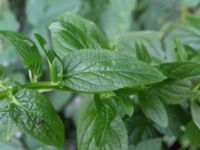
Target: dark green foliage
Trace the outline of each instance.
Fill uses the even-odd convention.
[[[71,125],[60,118],[54,109],[62,109],[60,116],[68,115],[74,110],[72,119],[77,129],[77,146],[79,150],[158,150],[170,147],[175,142],[179,142],[180,148],[199,148],[200,128],[200,103],[199,99],[200,75],[200,48],[199,44],[200,32],[199,18],[194,16],[182,16],[184,20],[177,20],[164,26],[160,31],[134,31],[127,33],[131,28],[136,28],[147,21],[143,18],[149,13],[156,16],[151,3],[147,9],[148,2],[144,0],[138,2],[138,8],[132,12],[136,5],[136,0],[113,0],[103,1],[101,6],[97,0],[92,1],[86,0],[87,7],[80,8],[80,6],[69,10],[82,9],[84,15],[96,21],[95,23],[71,12],[65,12],[53,20],[51,24],[49,19],[39,22],[51,13],[60,13],[52,10],[62,7],[52,1],[52,6],[41,4],[39,14],[45,15],[40,18],[28,11],[28,19],[32,25],[50,24],[50,30],[52,45],[49,39],[36,33],[34,40],[22,34],[11,31],[0,30],[2,45],[0,40],[0,50],[5,48],[4,40],[10,41],[23,60],[24,65],[29,73],[30,82],[27,82],[25,71],[18,76],[9,72],[10,66],[4,62],[0,67],[0,140],[7,141],[18,131],[22,131],[45,144],[65,149],[64,144],[66,136],[70,140],[71,135],[65,136],[65,126]],[[139,15],[138,24],[134,24],[130,19],[132,13]],[[49,98],[53,100],[53,106],[43,92],[51,92]],[[36,2],[29,0],[28,6],[36,7]],[[72,2],[77,6],[81,1],[77,0]],[[149,28],[154,23],[149,21],[149,25],[143,26]],[[90,12],[87,8],[93,6],[94,11]],[[73,97],[74,102],[68,101],[69,97]],[[68,104],[69,109],[64,108],[64,104]],[[132,16],[135,22],[138,16]],[[33,21],[29,18],[33,15]],[[17,73],[18,68],[13,71]],[[170,8],[171,4],[165,8]],[[159,8],[159,12],[164,13]],[[103,30],[99,29],[98,24]]]

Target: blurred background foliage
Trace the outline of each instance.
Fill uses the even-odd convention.
[[[116,41],[120,41],[115,46],[119,49],[127,49],[121,52],[130,55],[135,42],[139,39],[148,45],[151,55],[155,56],[155,60],[159,62],[158,54],[162,48],[163,42],[166,46],[166,51],[167,55],[159,54],[161,57],[173,62],[176,56],[171,50],[174,46],[172,36],[179,36],[181,41],[187,43],[191,48],[200,50],[200,19],[200,0],[0,0],[0,30],[10,30],[20,32],[29,35],[33,38],[33,33],[39,33],[47,39],[49,48],[52,48],[48,26],[53,19],[60,14],[66,11],[70,11],[78,14],[86,18],[95,22],[107,35],[113,42],[113,46]],[[171,122],[177,122],[174,124],[170,124],[168,128],[164,130],[159,128],[155,129],[149,121],[140,114],[135,113],[134,118],[125,119],[127,123],[127,127],[129,136],[130,149],[145,150],[145,146],[154,143],[154,150],[159,149],[161,141],[155,137],[161,133],[168,133],[164,136],[165,146],[169,146],[176,148],[177,145],[184,148],[189,144],[193,147],[200,146],[199,137],[200,133],[192,121],[186,125],[186,132],[182,135],[178,143],[176,137],[180,137],[181,132],[178,126],[187,122],[187,118],[181,118],[183,112],[175,106],[168,109]],[[66,134],[66,140],[64,150],[76,150],[76,130],[75,126],[78,113],[79,113],[80,101],[83,101],[87,95],[79,95],[72,93],[56,91],[47,93],[56,109],[62,118],[65,124]],[[9,80],[14,80],[23,83],[28,81],[27,72],[23,69],[22,64],[14,48],[8,43],[0,38],[0,64],[7,68],[4,72],[1,66],[0,71]],[[13,127],[13,138],[9,139],[8,135],[4,136],[0,136],[1,141],[0,146],[0,150],[54,150],[55,148],[44,145],[32,138],[23,134]],[[142,30],[154,30],[152,31],[146,31],[137,35],[137,32]],[[41,78],[48,81],[48,73]],[[160,39],[164,32],[164,37],[161,45]],[[192,14],[196,18],[187,17]],[[154,41],[151,40],[152,34],[154,37]],[[154,139],[146,140],[153,137]],[[130,43],[126,43],[127,39]],[[177,117],[178,113],[181,116]]]

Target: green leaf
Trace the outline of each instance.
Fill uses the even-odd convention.
[[[176,46],[175,50],[176,54],[176,60],[179,61],[188,61],[188,55],[186,50],[183,45],[178,38],[177,39],[176,37],[174,42]]]
[[[46,56],[49,64],[50,70],[50,72],[51,80],[55,82],[62,80],[63,72],[63,66],[60,60],[57,58],[55,53],[53,52],[55,51],[47,50],[45,47],[47,43],[45,39],[39,34],[35,33],[35,36],[40,45]]]
[[[5,65],[3,66],[8,66],[12,64],[14,64],[19,61],[19,57],[18,56],[17,51],[16,51],[14,46],[10,44],[10,42],[5,39],[4,39],[0,37],[0,64]]]
[[[61,62],[58,58],[55,58],[52,63],[51,65],[50,72],[51,76],[51,80],[55,82],[60,81],[62,80],[63,72],[63,66]]]
[[[147,63],[150,63],[151,62],[151,58],[145,46],[144,45],[143,43],[141,46],[136,43],[136,47],[135,45],[136,49],[137,59],[143,61]]]
[[[177,13],[177,8],[180,8],[180,4],[182,0],[178,0],[176,1],[172,0],[164,1],[150,0],[151,1],[145,0],[143,1],[138,1],[137,11],[134,13],[137,18],[137,22],[138,22],[140,26],[147,30],[159,30],[161,26],[170,20],[175,20]],[[139,14],[141,15],[137,16],[139,12]]]
[[[56,57],[53,51],[47,50],[45,47],[47,43],[47,42],[40,34],[36,33],[34,34],[36,39],[39,43],[40,46],[44,52],[46,56],[49,63],[51,64],[55,57]]]
[[[19,28],[20,27],[19,24],[17,20],[17,18],[13,11],[10,9],[9,4],[10,4],[9,2],[5,0],[1,0],[0,3],[0,17],[1,15],[0,20],[0,30],[6,30],[4,29],[8,30],[17,31]]]
[[[111,126],[112,128],[112,133],[113,133],[112,137],[110,141],[105,147],[104,149],[107,150],[127,150],[128,148],[128,137],[126,129],[122,120],[118,117],[112,122]]]
[[[18,128],[17,128],[15,124],[12,120],[11,117],[10,117],[8,112],[0,112],[0,141],[8,142],[17,131]]]
[[[144,140],[148,140],[148,139],[157,137],[159,136],[156,130],[151,121],[142,114],[135,112],[134,116],[126,120],[126,127],[128,131],[129,139],[129,144],[135,145],[139,143]]]
[[[198,103],[194,102],[192,102],[191,105],[191,110],[192,118],[197,127],[200,129],[200,107]]]
[[[21,141],[18,140],[20,139],[13,138],[9,143],[1,142],[0,141],[0,146],[2,150],[17,150],[15,149],[20,150],[24,150],[24,146],[22,145]]]
[[[184,19],[186,20],[179,20],[166,25],[165,27],[164,25],[163,31],[165,35],[164,39],[164,44],[166,45],[166,49],[168,53],[171,53],[172,58],[174,54],[175,57],[176,56],[173,51],[176,46],[174,42],[174,38],[179,38],[180,42],[191,47],[192,48],[197,51],[200,51],[200,43],[199,45],[200,40],[199,39],[200,35],[199,20],[198,18],[194,18],[193,21],[195,20],[197,21],[193,22],[190,20]]]
[[[114,52],[103,50],[93,51],[95,50],[83,50],[81,51],[77,51],[69,54],[65,57],[64,64],[64,78],[62,84],[65,86],[77,91],[90,92],[95,92],[110,91],[115,90],[121,88],[136,86],[149,84],[161,81],[166,77],[155,68],[140,61],[135,60],[130,57],[125,56]]]
[[[125,95],[119,94],[117,94],[117,98],[120,100],[120,104],[121,104],[126,114],[130,117],[132,117],[132,116],[134,112],[134,107],[133,103],[129,97]]]
[[[91,38],[93,37],[88,36],[82,31],[74,25],[70,23],[58,22],[54,22],[56,23],[51,24],[50,28],[52,35],[53,43],[55,48],[55,52],[57,53],[60,58],[64,58],[62,57],[68,54],[66,53],[72,52],[76,50],[87,48],[100,48],[100,46],[96,41]]]
[[[0,35],[5,38],[13,44],[18,52],[20,54],[24,61],[25,67],[26,67],[31,70],[34,74],[38,76],[42,74],[42,70],[43,64],[41,56],[36,46],[30,38],[26,36],[19,33],[14,32],[10,31],[0,31]]]
[[[99,147],[95,145],[95,141],[90,139],[92,141],[87,142],[85,141],[87,136],[88,139],[91,135],[90,130],[91,132],[92,125],[90,125],[84,128],[80,128],[83,129],[78,131],[78,144],[79,150],[102,150],[100,149],[109,150],[127,150],[128,148],[128,139],[127,132],[122,120],[118,117],[112,122],[111,126],[112,130],[112,139],[111,137],[110,142],[105,145],[106,146]],[[82,130],[86,130],[85,134],[86,134],[82,139],[81,137],[83,136],[79,136],[79,134],[84,134],[79,132],[83,132],[84,131]],[[91,120],[90,120],[91,122],[93,121]]]
[[[162,146],[161,139],[157,138],[158,139],[151,139],[140,142],[134,149],[135,150],[148,150],[146,149],[151,150],[161,150],[161,144]]]
[[[176,79],[182,79],[190,77],[199,76],[200,74],[200,64],[199,64],[192,62],[172,62],[170,63],[164,63],[159,66],[159,69],[168,77]]]
[[[132,16],[132,12],[136,6],[137,1],[135,0],[122,0],[124,1],[118,0],[110,0],[108,1],[107,1],[105,6],[104,9],[101,10],[100,15],[100,25],[104,30],[106,32],[110,39],[113,39],[123,33],[124,33],[128,32],[131,27],[132,19],[131,14]]]
[[[182,135],[183,131],[182,127],[186,125],[189,120],[191,119],[182,107],[178,105],[165,105],[165,107],[167,112],[168,118],[168,127],[166,128],[161,128],[157,127],[157,130],[161,133],[171,137],[175,137],[178,138]]]
[[[47,29],[52,20],[57,16],[66,11],[70,11],[75,13],[79,11],[82,5],[82,0],[55,0],[27,0],[25,4],[27,5],[24,7],[27,21],[29,25],[31,25],[29,29],[28,30],[29,34],[33,35],[35,33],[40,33],[48,42],[48,46],[49,48],[51,47],[51,43],[49,43],[49,42],[51,39],[49,36],[49,32]],[[34,10],[36,11],[31,11]]]
[[[79,16],[69,12],[66,12],[57,19],[57,21],[53,22],[49,27],[51,32],[53,44],[55,51],[60,58],[62,58],[68,54],[70,52],[86,48],[101,48],[99,47],[105,48],[109,48],[109,44],[106,36],[99,29],[94,23]]]
[[[164,102],[168,104],[180,104],[184,103],[188,100],[196,96],[196,94],[192,89],[192,85],[191,87],[190,81],[184,80],[167,80],[160,83],[156,84],[150,88],[149,92],[153,95],[159,99],[163,102]]]
[[[137,58],[139,53],[137,53],[140,52],[140,55],[144,55],[142,56],[149,61],[150,57],[149,59],[148,53],[149,54],[151,58],[153,63],[158,63],[163,62],[164,58],[165,58],[165,54],[162,48],[161,41],[160,42],[161,35],[159,32],[149,31],[141,31],[139,32],[131,32],[120,36],[117,40],[116,45],[116,49],[119,53]],[[142,46],[140,50],[140,51],[138,51],[138,46]]]
[[[141,108],[145,115],[159,125],[163,127],[167,127],[168,125],[168,118],[166,110],[163,104],[158,98],[151,94],[146,92],[147,93],[141,93],[139,96],[139,103],[141,107]]]
[[[77,134],[78,142],[78,149],[81,150],[89,150],[89,147],[90,141],[91,143],[94,137],[94,133],[96,117],[96,110],[94,109],[92,110],[88,110],[89,113],[88,114],[83,116],[82,114],[81,119],[78,120]]]
[[[13,99],[13,103],[12,108],[10,112],[10,114],[12,118],[19,128],[21,129],[35,138],[46,144],[55,146],[61,148],[62,145],[64,141],[64,127],[62,122],[58,115],[57,115],[50,102],[46,97],[39,93],[33,90],[27,89],[23,89],[16,93],[14,98]]]
[[[95,142],[97,146],[101,147],[108,143],[110,140],[112,136],[112,132],[111,123],[114,119],[116,115],[116,111],[111,99],[104,99],[102,100],[98,97],[100,96],[95,96],[95,104],[97,111],[96,125],[95,132]]]
[[[40,142],[33,138],[34,137],[28,136],[26,134],[25,140],[27,147],[28,150],[61,150],[55,147],[44,144]],[[65,146],[65,148],[68,148],[68,146]]]
[[[191,144],[198,147],[200,146],[199,140],[200,136],[200,131],[198,127],[191,121],[187,124],[185,131],[184,136],[186,136],[186,138],[190,141],[190,145]]]
[[[50,0],[27,0],[26,7],[26,15],[29,22],[29,23],[35,27],[41,26],[45,27],[54,17],[67,10],[68,11],[76,12],[80,9],[81,5],[81,0],[72,0],[74,1],[68,0],[56,0],[58,1]],[[33,10],[38,10],[36,11],[31,11]],[[40,3],[40,5],[37,4]]]
[[[111,133],[112,133],[111,137],[109,141],[106,145],[98,147],[95,143],[97,143],[95,141],[96,131],[95,133],[96,126],[99,126],[98,117],[98,111],[94,105],[94,101],[92,99],[88,99],[82,102],[79,114],[77,127],[78,143],[78,149],[81,150],[99,150],[103,149],[108,150],[127,150],[128,148],[128,139],[126,129],[124,125],[122,120],[118,117],[117,117],[112,121],[111,126]],[[105,112],[101,112],[102,114]]]

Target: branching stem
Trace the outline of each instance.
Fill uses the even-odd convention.
[[[38,90],[44,90],[42,91],[54,89],[69,91],[69,89],[63,87],[57,83],[49,82],[35,82],[33,83],[29,83],[22,85],[22,88],[26,88]],[[12,89],[8,89],[6,90],[0,91],[0,99],[2,99],[8,96],[8,95],[10,91],[13,92],[17,91],[17,89],[15,88],[10,88]]]

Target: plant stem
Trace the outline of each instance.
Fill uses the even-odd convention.
[[[64,88],[57,83],[49,82],[37,82],[35,83],[29,83],[22,85],[22,88],[26,88],[40,90],[48,90],[53,89],[64,90],[68,91],[70,89]],[[1,91],[0,92],[0,99],[1,99],[8,96],[8,94],[10,91],[14,92],[18,89],[14,88],[12,88],[12,89]]]
[[[28,83],[22,86],[24,88],[39,89],[37,90],[44,89],[53,89],[58,87],[58,84],[57,83],[49,82],[36,82],[32,83]]]

